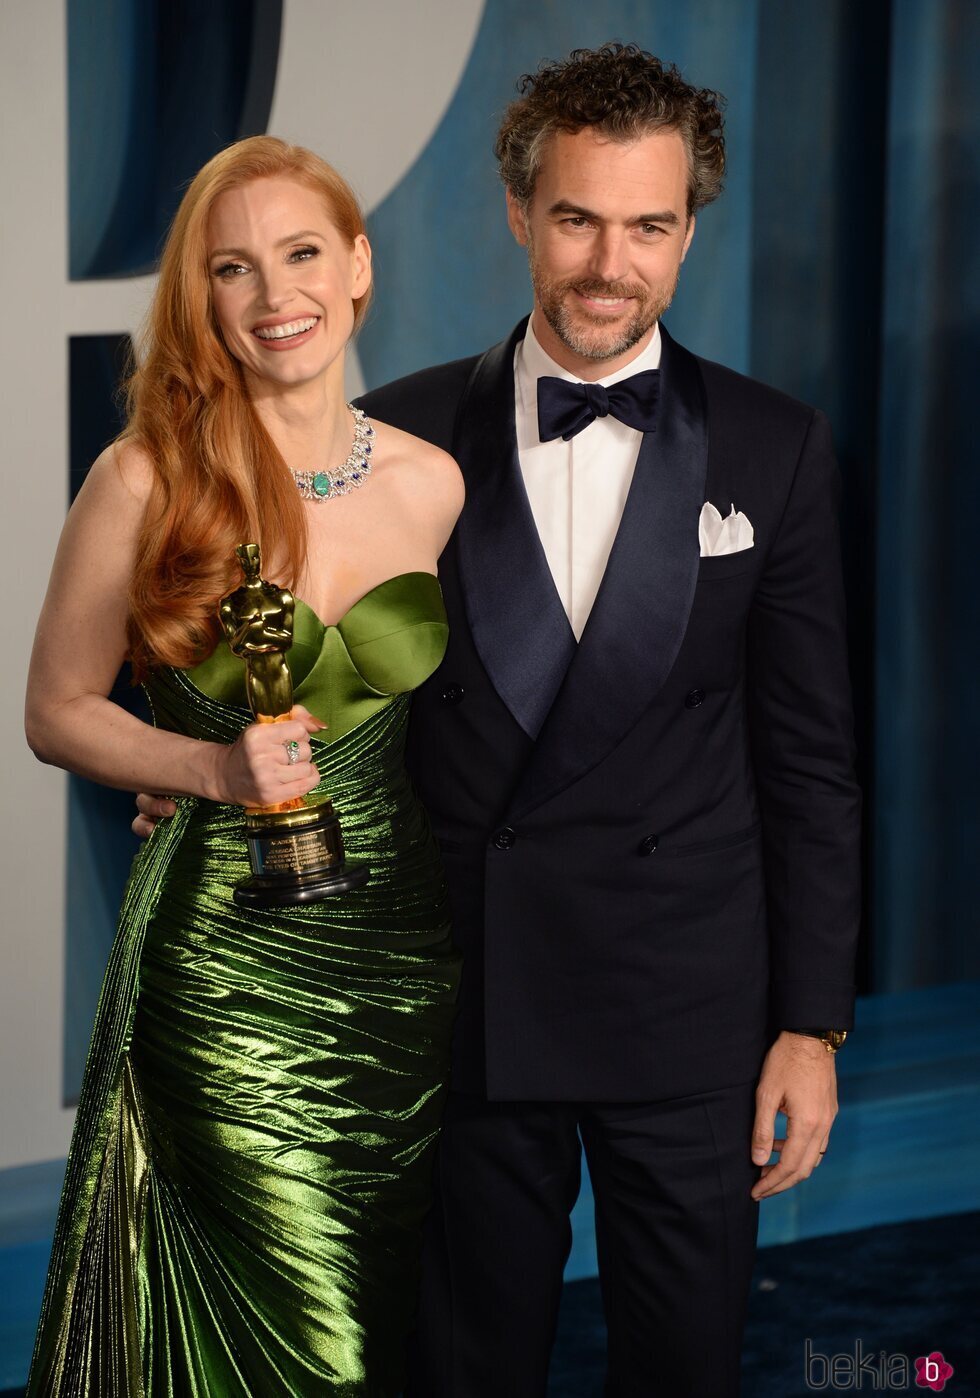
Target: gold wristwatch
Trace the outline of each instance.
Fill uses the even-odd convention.
[[[823,1043],[827,1052],[833,1055],[841,1048],[848,1036],[848,1031],[837,1029],[821,1029],[810,1028],[806,1029],[795,1029],[790,1032],[818,1039]]]

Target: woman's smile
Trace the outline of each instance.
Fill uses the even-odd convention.
[[[305,343],[311,338],[320,322],[320,316],[308,316],[285,321],[267,321],[252,328],[252,334],[266,350],[277,351],[288,350]]]

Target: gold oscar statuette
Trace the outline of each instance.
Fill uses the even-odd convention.
[[[329,797],[308,795],[271,806],[245,809],[245,822],[252,876],[234,888],[234,902],[251,908],[267,908],[315,901],[362,886],[370,876],[367,866],[346,863],[339,821]],[[292,644],[295,601],[290,592],[260,578],[261,552],[256,543],[246,543],[235,549],[244,573],[245,583],[221,601],[218,614],[231,651],[245,662],[248,704],[257,723],[276,723],[288,720],[293,704],[293,689],[286,654]]]

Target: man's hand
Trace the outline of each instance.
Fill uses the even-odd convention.
[[[136,796],[136,803],[139,813],[132,823],[131,828],[135,834],[144,839],[149,837],[159,820],[174,815],[176,811],[176,804],[171,798],[141,793]]]
[[[760,1178],[751,1191],[757,1201],[788,1189],[809,1176],[820,1161],[827,1148],[830,1131],[838,1110],[834,1056],[819,1039],[783,1031],[767,1053],[756,1093],[756,1114],[752,1137],[752,1161],[763,1167]],[[774,1139],[775,1117],[780,1109],[786,1114],[788,1126],[786,1139]],[[778,1163],[766,1164],[774,1151],[779,1157]]]

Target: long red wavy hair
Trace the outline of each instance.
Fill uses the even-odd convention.
[[[215,606],[239,576],[234,548],[246,539],[260,542],[264,560],[286,560],[286,572],[275,579],[293,587],[305,563],[307,542],[303,504],[285,463],[253,409],[240,366],[225,347],[213,313],[207,258],[207,225],[212,206],[220,194],[255,179],[286,175],[325,197],[335,227],[351,246],[365,227],[352,189],[330,165],[308,150],[265,135],[241,140],[218,153],[196,175],[181,201],[163,251],[158,284],[141,339],[136,367],[127,384],[128,423],[119,441],[136,443],[153,460],[154,480],[140,536],[129,596],[128,653],[137,681],[155,664],[188,667],[210,654],[221,635]],[[355,332],[364,318],[371,291],[353,302]]]

